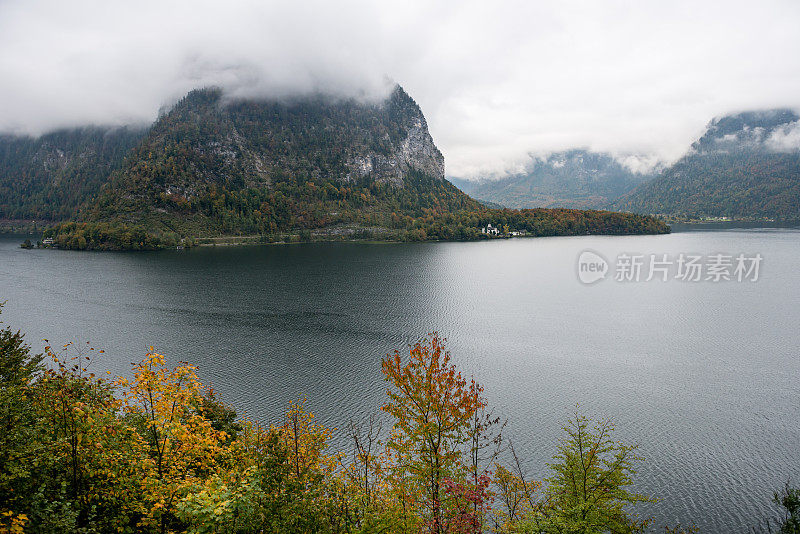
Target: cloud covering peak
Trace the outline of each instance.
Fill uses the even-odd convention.
[[[389,76],[403,85],[425,112],[432,134],[445,155],[449,174],[466,176],[501,172],[519,165],[531,153],[581,147],[642,157],[629,162],[676,158],[701,133],[709,118],[736,109],[788,106],[800,109],[800,31],[800,4],[794,0],[641,2],[552,0],[532,2],[424,1],[208,1],[4,0],[0,10],[0,130],[38,134],[55,128],[89,123],[112,124],[153,121],[160,107],[199,86],[220,85],[233,95],[277,97],[322,91],[372,100],[387,94]]]

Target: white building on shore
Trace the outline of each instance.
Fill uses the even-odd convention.
[[[498,235],[500,230],[496,227],[494,227],[489,223],[486,227],[482,227],[481,231],[483,234],[492,235]]]

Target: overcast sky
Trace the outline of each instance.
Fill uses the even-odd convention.
[[[418,0],[376,1],[168,1],[0,0],[0,131],[39,133],[58,127],[88,123],[113,124],[154,120],[160,107],[174,101],[193,87],[219,84],[239,94],[275,96],[319,90],[370,98],[380,95],[388,76],[401,84],[422,107],[434,139],[445,155],[448,175],[469,177],[502,172],[522,163],[528,154],[578,147],[642,156],[642,161],[678,158],[713,116],[739,110],[783,106],[800,108],[800,0],[705,1],[701,0],[569,1],[447,1]]]

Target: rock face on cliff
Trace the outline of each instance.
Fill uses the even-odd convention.
[[[444,159],[441,153],[435,145],[428,130],[426,120],[416,103],[398,86],[393,92],[389,100],[379,105],[377,109],[380,113],[389,113],[400,117],[400,126],[405,132],[405,136],[399,144],[394,144],[388,153],[370,151],[366,154],[353,157],[348,163],[349,168],[348,179],[352,179],[354,175],[360,178],[367,177],[401,186],[403,182],[402,177],[413,171],[442,180],[445,176]]]

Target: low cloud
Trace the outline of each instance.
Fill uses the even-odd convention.
[[[776,152],[792,152],[800,150],[800,121],[796,121],[775,130],[767,139],[765,143],[767,147]]]
[[[712,117],[734,110],[783,106],[800,108],[800,31],[800,4],[794,0],[653,2],[550,0],[533,2],[456,0],[437,2],[418,0],[371,2],[364,0],[290,2],[246,0],[215,1],[199,0],[116,2],[105,0],[4,0],[0,6],[0,131],[38,134],[55,128],[83,124],[117,124],[154,121],[159,109],[197,86],[220,85],[237,96],[279,97],[319,91],[374,100],[386,94],[388,76],[401,83],[424,110],[433,136],[445,155],[448,175],[471,177],[498,175],[524,166],[529,154],[563,150],[579,146],[616,154],[636,154],[637,161],[677,159]]]
[[[665,166],[665,162],[655,155],[616,155],[615,159],[618,163],[632,172],[638,174],[650,174],[659,172]]]

